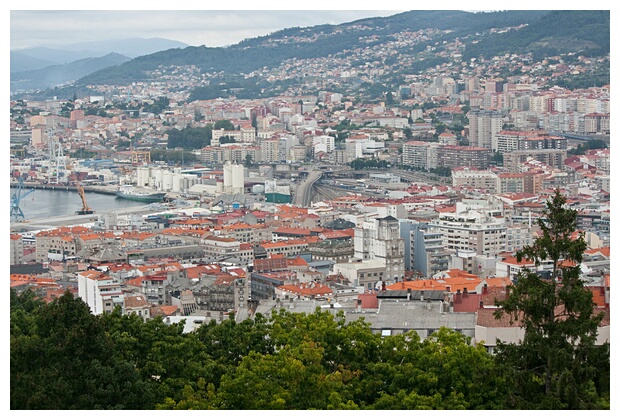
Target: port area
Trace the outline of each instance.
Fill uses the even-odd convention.
[[[18,233],[22,232],[46,230],[53,229],[64,226],[69,226],[86,225],[94,223],[98,217],[97,213],[83,215],[73,214],[69,214],[61,216],[57,216],[31,219],[19,222],[11,222],[10,227],[11,233]],[[154,213],[154,210],[143,204],[137,206],[107,210],[103,213],[115,213],[118,215],[132,214],[145,215]]]
[[[75,185],[49,184],[45,184],[37,182],[24,182],[23,187],[25,190],[30,189],[58,190],[67,191],[79,191]],[[118,185],[94,185],[90,186],[83,186],[84,192],[93,192],[103,194],[114,195],[118,189]],[[11,182],[10,185],[11,188],[18,188],[19,184],[16,182]]]

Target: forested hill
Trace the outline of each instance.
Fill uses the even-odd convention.
[[[467,59],[481,55],[488,57],[505,53],[522,52],[531,52],[539,56],[545,55],[550,56],[566,52],[583,50],[592,55],[604,55],[610,52],[610,11],[583,11],[568,10],[552,12],[535,21],[522,30],[503,33],[481,39],[478,43],[468,45],[463,58]]]
[[[153,70],[162,65],[195,65],[203,71],[224,71],[230,74],[251,72],[266,67],[275,67],[285,60],[294,57],[299,59],[324,57],[345,51],[351,51],[361,48],[369,48],[393,39],[393,34],[406,30],[413,32],[426,28],[449,29],[461,35],[484,31],[497,26],[513,26],[534,21],[545,15],[544,11],[524,11],[488,13],[477,14],[458,11],[411,11],[384,18],[369,18],[339,25],[322,25],[305,28],[291,28],[282,30],[266,36],[245,40],[236,45],[225,48],[191,47],[180,49],[173,49],[137,58],[123,65],[97,72],[85,77],[77,82],[85,84],[118,83],[145,79],[147,70]],[[427,45],[421,45],[420,50],[424,49]]]
[[[608,55],[610,47],[610,11],[583,10],[579,11],[511,11],[480,13],[456,11],[434,11],[424,10],[406,12],[387,17],[369,18],[339,25],[322,25],[304,28],[288,28],[265,36],[245,40],[235,45],[224,48],[196,47],[176,48],[136,58],[126,63],[100,70],[80,79],[66,91],[71,94],[87,85],[108,84],[126,84],[131,82],[152,80],[157,77],[150,73],[159,68],[193,65],[214,78],[216,74],[220,85],[244,88],[244,95],[256,95],[270,88],[255,74],[275,69],[285,61],[334,57],[349,60],[352,66],[361,66],[365,63],[379,61],[390,67],[393,74],[422,72],[450,59],[441,55],[443,45],[453,43],[457,38],[464,47],[463,60],[479,57],[489,59],[497,55],[532,53],[534,57],[549,56],[571,52],[595,56]],[[398,58],[382,56],[382,46],[402,42],[403,46],[398,47]],[[206,99],[223,95],[219,90],[212,92],[196,92],[195,99]],[[380,82],[389,85],[399,84],[400,79]],[[52,94],[63,96],[61,91]]]

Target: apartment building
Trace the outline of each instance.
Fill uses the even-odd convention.
[[[497,180],[497,185],[496,190],[498,194],[511,193],[518,193],[525,192],[525,174],[519,173],[503,173],[498,175]]]
[[[89,307],[92,314],[97,315],[112,312],[115,306],[124,306],[124,293],[119,282],[105,273],[95,270],[88,270],[77,273],[78,291],[78,295]]]
[[[452,173],[453,186],[468,186],[474,188],[483,190],[490,194],[496,193],[498,175],[490,170],[481,170],[469,168],[463,168],[461,169],[453,170]]]
[[[470,146],[475,147],[497,150],[496,138],[496,134],[503,129],[504,117],[501,112],[485,110],[476,110],[468,113],[469,123],[469,142]]]
[[[254,250],[250,249],[241,250],[241,242],[233,238],[221,237],[222,236],[209,235],[200,240],[200,244],[203,250],[203,258],[209,261],[221,261],[229,259],[237,259],[251,262]]]
[[[212,145],[219,145],[219,139],[223,137],[227,137],[235,139],[235,142],[240,143],[254,143],[256,140],[256,133],[254,127],[247,128],[240,127],[239,131],[237,130],[214,129],[212,132]]]
[[[515,252],[522,249],[526,246],[530,246],[533,242],[532,233],[532,228],[528,224],[520,223],[509,223],[506,228],[506,252]]]
[[[536,136],[540,136],[546,134],[546,132],[539,130],[515,131],[517,130],[501,130],[494,136],[496,137],[497,149],[500,153],[504,153],[509,152],[515,150],[523,150],[519,148],[519,139],[526,138]]]
[[[24,244],[22,236],[18,234],[10,234],[10,265],[19,265],[24,263]]]
[[[441,233],[443,237],[443,245],[445,249],[454,251],[461,250],[474,252],[479,255],[490,256],[495,256],[505,251],[506,243],[506,226],[503,214],[503,203],[486,203],[482,200],[463,200],[463,202],[457,203],[455,212],[442,213],[438,218],[429,222],[429,229]]]
[[[403,144],[402,157],[402,164],[416,168],[429,169],[438,167],[438,154],[443,145],[439,143],[416,141],[411,141]]]
[[[263,224],[254,224],[242,223],[240,222],[214,229],[213,233],[218,236],[232,238],[242,243],[250,243],[254,244],[271,240],[272,238],[274,228]]]
[[[308,251],[312,256],[312,261],[333,261],[337,263],[346,262],[350,261],[354,256],[354,245],[352,241],[348,240],[325,240],[323,241],[309,244]]]
[[[61,260],[69,256],[75,256],[79,249],[78,240],[77,235],[74,235],[72,230],[68,228],[62,228],[40,232],[35,235],[36,243],[36,262],[47,262],[50,260]]]
[[[431,168],[442,167],[447,167],[451,168],[456,167],[466,167],[484,169],[488,167],[489,165],[492,153],[491,149],[478,147],[456,146],[444,146],[438,149],[436,166],[431,166]]]
[[[610,131],[610,114],[596,113],[589,113],[584,116],[585,134],[598,134],[609,135]]]
[[[261,156],[258,162],[266,162],[270,163],[284,161],[286,160],[286,154],[285,149],[281,147],[280,140],[276,139],[268,139],[260,142]]]
[[[423,278],[429,278],[440,272],[448,270],[451,258],[452,252],[446,250],[443,245],[443,236],[441,232],[432,230],[428,222],[421,222],[413,225],[410,234],[411,251],[410,258],[412,263],[410,269]]]
[[[296,239],[291,240],[274,242],[266,242],[259,244],[267,251],[267,256],[269,259],[273,255],[280,254],[289,257],[296,256],[303,253],[307,253],[308,248],[309,244],[306,240]]]

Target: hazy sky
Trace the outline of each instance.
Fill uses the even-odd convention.
[[[416,2],[401,0],[386,0],[378,2],[339,2],[323,0],[314,0],[310,2],[286,2],[269,0],[224,2],[215,0],[174,2],[166,1],[133,2],[110,0],[96,4],[104,6],[109,10],[87,10],[91,6],[83,1],[57,0],[51,3],[32,0],[15,6],[14,2],[3,2],[8,9],[5,16],[6,28],[10,27],[10,50],[39,46],[56,46],[80,42],[138,37],[145,38],[159,37],[179,41],[194,46],[218,47],[235,44],[246,38],[261,36],[284,28],[312,26],[322,24],[337,24],[367,17],[392,15],[407,10],[460,10],[466,6],[468,10],[527,9],[610,9],[609,0],[591,0],[586,4],[572,0],[549,0],[527,3],[512,1],[471,0],[467,2],[447,0],[431,2]],[[139,10],[146,4],[154,7],[149,10]],[[367,10],[348,10],[353,5]],[[371,10],[379,8],[386,10]]]
[[[147,38],[159,37],[179,41],[194,46],[205,45],[211,47],[218,47],[234,44],[244,39],[264,35],[285,28],[297,26],[302,27],[324,24],[337,24],[367,17],[393,15],[404,10],[375,11],[297,10],[195,10],[191,11],[153,10],[98,10],[11,10],[10,15],[10,50],[44,45],[50,46],[105,39],[120,39],[136,37]]]

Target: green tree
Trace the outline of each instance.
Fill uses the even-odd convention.
[[[219,120],[214,123],[214,124],[213,128],[217,130],[221,129],[228,130],[234,130],[235,128],[234,124],[229,120]]]
[[[546,208],[538,222],[542,234],[531,246],[527,246],[517,253],[517,261],[527,259],[538,265],[544,262],[551,263],[550,279],[546,279],[532,270],[523,270],[518,276],[506,299],[498,302],[499,310],[495,313],[498,318],[505,314],[509,315],[511,320],[520,322],[524,330],[524,338],[518,343],[498,343],[498,362],[505,367],[510,383],[509,406],[520,409],[589,409],[606,407],[609,403],[609,359],[608,344],[596,348],[597,331],[604,313],[595,313],[591,292],[585,288],[580,276],[580,265],[586,246],[583,234],[574,237],[577,224],[577,211],[566,207],[566,198],[557,189],[554,195],[546,204]]]
[[[11,323],[10,371],[11,409],[140,409],[152,407],[152,394],[144,381],[141,381],[133,364],[115,354],[116,350],[98,318],[92,314],[84,301],[68,292],[49,304],[32,308],[27,320]],[[36,302],[25,301],[19,310],[23,311],[30,307],[36,306]],[[22,317],[23,313],[14,312],[17,317]]]

